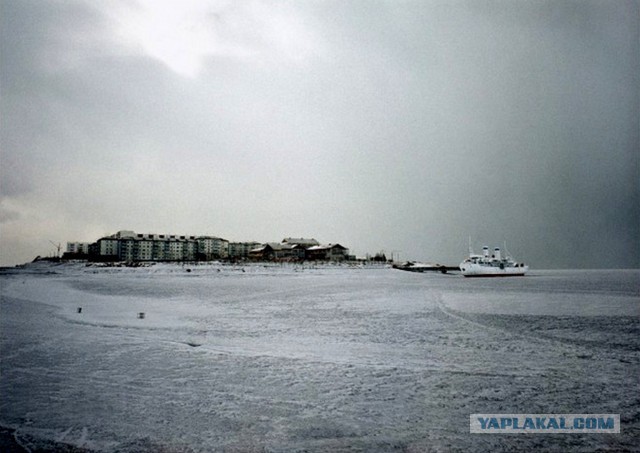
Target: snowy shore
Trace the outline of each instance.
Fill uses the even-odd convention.
[[[504,280],[471,280],[454,275],[408,273],[381,267],[274,265],[185,265],[163,264],[141,268],[126,268],[41,263],[1,271],[0,426],[16,431],[11,435],[31,449],[53,444],[96,451],[488,451],[545,449],[550,451],[635,450],[640,438],[640,271],[532,271],[530,276]],[[468,433],[470,413],[620,413],[622,434],[482,435]]]

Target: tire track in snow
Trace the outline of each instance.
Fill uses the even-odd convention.
[[[591,358],[594,353],[594,347],[600,344],[594,341],[568,338],[561,338],[542,333],[535,335],[530,335],[512,330],[507,328],[502,328],[486,324],[473,320],[467,318],[458,311],[447,307],[439,295],[436,302],[437,309],[442,313],[451,318],[484,330],[502,334],[521,339],[535,342],[556,348],[561,347],[565,349],[568,353],[574,354],[579,358]],[[597,351],[600,354],[605,354],[609,360],[622,361],[628,360],[620,357],[620,352],[629,352],[625,350],[618,351],[610,346]]]
[[[569,347],[570,350],[581,345],[569,344],[561,340],[551,337],[528,335],[518,332],[485,324],[469,319],[465,316],[461,315],[459,311],[448,308],[439,296],[436,303],[436,305],[439,311],[449,317],[467,324],[484,330],[514,337],[529,341],[533,340],[534,341],[548,345]],[[576,351],[571,351],[575,353]]]

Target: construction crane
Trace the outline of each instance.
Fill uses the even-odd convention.
[[[60,255],[61,245],[62,244],[58,243],[57,244],[50,240],[49,241],[50,243],[56,247],[57,251],[56,258],[60,258]]]

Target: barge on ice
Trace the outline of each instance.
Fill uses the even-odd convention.
[[[460,269],[457,267],[446,266],[439,264],[424,263],[412,261],[408,261],[401,264],[393,264],[392,267],[396,269],[413,272],[437,272],[446,273],[449,271],[457,271]]]

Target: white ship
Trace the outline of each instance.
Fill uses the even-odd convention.
[[[517,263],[507,254],[502,258],[500,248],[495,248],[493,254],[489,256],[489,247],[484,246],[482,255],[473,254],[470,249],[470,256],[460,264],[461,273],[466,277],[493,277],[524,276],[529,267],[523,263]]]

